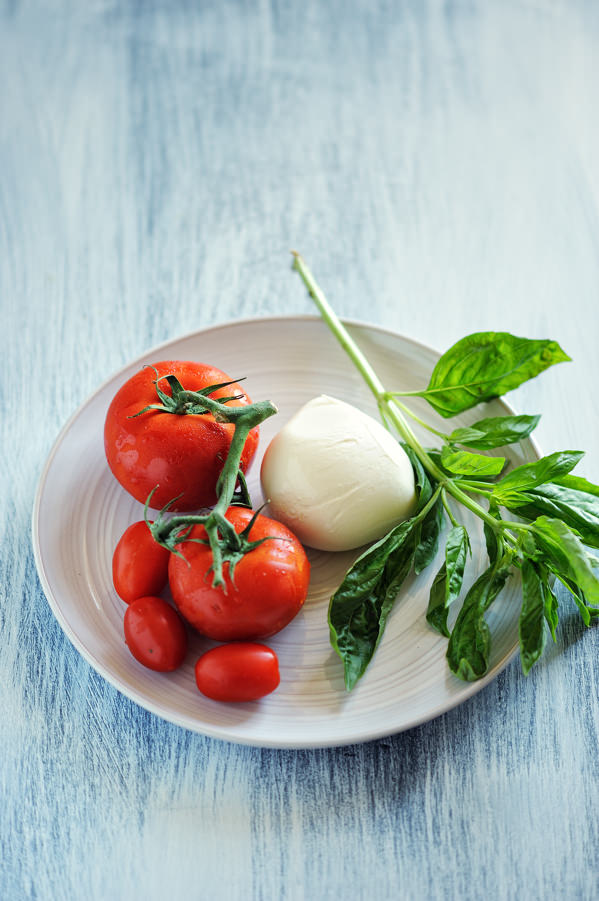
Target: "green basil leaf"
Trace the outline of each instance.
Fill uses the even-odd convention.
[[[489,628],[483,616],[506,583],[511,567],[511,556],[507,555],[485,571],[472,586],[467,594],[457,619],[448,644],[447,658],[450,669],[458,677],[467,681],[474,681],[484,676],[488,669],[491,641]]]
[[[414,473],[416,489],[418,500],[416,510],[418,512],[425,507],[432,496],[433,490],[433,485],[419,458],[410,446],[404,443],[400,443],[406,453],[411,463]]]
[[[559,520],[547,517],[539,517],[532,525],[532,533],[538,548],[544,553],[548,567],[566,584],[571,583],[583,593],[586,605],[599,605],[599,560],[588,553],[580,540],[568,526]]]
[[[549,482],[523,492],[508,502],[510,508],[516,510],[521,517],[530,520],[543,516],[559,519],[577,532],[583,543],[595,548],[599,548],[599,489],[597,494],[569,486],[587,482],[587,480],[566,476],[558,482]],[[590,483],[585,483],[592,488],[596,488]]]
[[[599,496],[599,486],[582,477],[569,474],[553,479],[554,482],[567,488],[595,496]]]
[[[585,626],[589,626],[592,618],[599,615],[599,607],[590,605],[584,593],[575,583],[561,575],[556,578],[568,589],[578,609]]]
[[[419,538],[419,542],[416,549],[414,559],[414,570],[417,575],[424,570],[432,561],[437,553],[439,542],[439,538],[443,523],[443,507],[441,499],[439,498],[427,515],[422,523]]]
[[[498,545],[497,534],[487,522],[484,522],[483,527],[487,552],[490,564],[495,563],[498,555]],[[498,506],[492,498],[489,504],[489,514],[499,521],[502,518],[500,514]]]
[[[478,449],[492,449],[516,443],[528,437],[538,424],[541,415],[519,415],[487,418],[474,423],[469,427],[455,429],[449,437],[451,443],[455,443]]]
[[[484,476],[495,476],[499,474],[505,465],[506,459],[502,457],[496,457],[476,454],[466,451],[456,451],[444,444],[441,455],[442,466],[450,472],[473,477]]]
[[[464,526],[458,525],[451,529],[448,536],[445,553],[447,573],[447,601],[449,605],[457,599],[461,591],[467,555],[471,550],[468,532]]]
[[[439,360],[434,369],[427,389],[419,393],[444,417],[451,417],[480,403],[502,395],[541,373],[550,366],[570,359],[556,342],[548,340],[534,340],[517,337],[505,332],[481,332],[465,337],[452,346]]]
[[[560,580],[569,590],[579,611],[581,617],[585,626],[589,628],[591,621],[591,612],[585,598],[584,592],[580,591],[574,583],[562,577]]]
[[[533,463],[528,463],[517,467],[496,483],[493,489],[493,496],[500,504],[509,508],[515,504],[520,506],[525,491],[564,475],[576,466],[585,454],[581,451],[560,451],[544,457]]]
[[[558,599],[554,591],[552,586],[549,582],[549,576],[544,576],[545,593],[544,602],[545,600],[544,613],[545,618],[549,627],[552,639],[555,643],[557,640],[556,631],[559,620],[559,606]]]
[[[415,539],[419,534],[419,522],[415,517],[400,524],[361,555],[348,572],[343,581],[331,599],[329,607],[329,623],[331,644],[343,661],[346,687],[350,691],[365,671],[383,634],[387,618],[401,585],[411,568],[416,547]]]
[[[431,589],[426,617],[430,625],[441,634],[449,638],[447,619],[449,607],[459,596],[462,586],[467,554],[470,548],[470,544],[467,531],[464,526],[455,526],[449,532],[445,549],[445,560],[434,580]]]
[[[448,476],[455,480],[459,480],[467,477],[451,472],[444,467],[442,461],[442,454],[440,450],[436,449],[427,449],[427,454],[435,466]],[[495,476],[485,476],[479,473],[476,478],[480,480],[495,479]]]
[[[425,449],[429,457],[432,461],[438,468],[442,468],[441,461],[441,451],[437,448],[433,448],[427,447]]]
[[[521,662],[525,676],[542,654],[546,641],[545,615],[546,605],[546,588],[549,590],[542,578],[539,571],[533,562],[525,558],[521,568],[523,601],[519,621],[519,639]]]
[[[450,633],[447,624],[448,610],[446,606],[447,592],[447,569],[446,564],[444,561],[433,581],[430,592],[426,618],[433,629],[449,639]]]

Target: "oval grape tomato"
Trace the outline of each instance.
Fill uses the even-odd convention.
[[[149,596],[140,598],[132,602],[125,611],[124,620],[125,641],[130,651],[137,661],[150,669],[162,672],[169,672],[177,669],[182,664],[187,652],[187,637],[184,625],[176,610],[161,598]]]
[[[256,700],[274,691],[280,683],[280,676],[277,656],[273,650],[262,644],[243,642],[221,645],[207,652],[198,659],[195,666],[196,683],[201,693],[214,700],[229,702],[240,702]]]
[[[142,520],[132,524],[125,530],[118,543],[113,554],[112,567],[113,584],[117,593],[122,600],[129,603],[141,597],[160,594],[168,581],[168,565],[170,552],[155,541],[146,522]]]

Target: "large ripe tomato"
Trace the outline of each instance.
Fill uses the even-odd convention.
[[[125,603],[130,603],[138,598],[150,595],[158,595],[166,585],[168,578],[168,565],[170,552],[155,541],[146,522],[142,520],[132,524],[125,530],[118,543],[113,554],[112,567],[113,584],[118,595]]]
[[[280,680],[278,661],[275,651],[262,644],[244,642],[221,645],[203,654],[196,663],[195,668],[196,683],[201,693],[214,700],[229,702],[242,702],[256,700],[272,692],[278,687]]]
[[[185,559],[172,554],[169,563],[169,581],[173,599],[184,618],[202,634],[219,641],[265,638],[283,629],[300,610],[307,595],[310,571],[309,561],[299,540],[286,527],[272,519],[258,515],[248,538],[255,541],[267,536],[274,536],[246,554],[236,565],[233,585],[225,564],[225,587],[212,586],[212,553],[207,545],[189,540],[178,546]],[[245,508],[231,506],[226,515],[238,533],[242,532],[254,514]],[[195,526],[190,537],[205,540],[207,534],[202,526]]]
[[[183,622],[175,610],[164,599],[149,596],[137,599],[127,607],[124,617],[124,631],[126,644],[134,657],[142,664],[150,669],[162,672],[171,672],[182,665],[187,649],[187,636]]]
[[[154,382],[156,375],[174,374],[185,390],[196,390],[231,380],[222,370],[200,363],[176,361],[163,361],[144,368],[127,381],[117,392],[108,409],[104,432],[105,452],[111,470],[123,487],[140,502],[145,502],[151,491],[158,485],[152,499],[152,508],[159,509],[179,494],[184,495],[170,508],[179,511],[188,511],[213,505],[216,501],[215,485],[227,455],[234,430],[234,424],[216,422],[211,414],[175,414],[151,409],[141,415],[131,418],[149,405],[159,403]],[[252,401],[237,383],[210,394],[213,399],[241,395],[240,399],[229,402],[231,406],[246,406]],[[249,433],[241,458],[241,468],[246,471],[257,449],[259,431],[257,427]],[[163,379],[158,383],[165,394],[171,394],[169,384]]]

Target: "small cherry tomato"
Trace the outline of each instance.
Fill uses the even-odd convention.
[[[167,583],[170,552],[155,541],[146,522],[142,520],[133,524],[126,529],[115,548],[112,561],[112,574],[115,590],[122,600],[128,603],[142,597],[159,595]]]
[[[239,702],[256,700],[274,691],[280,683],[278,660],[274,651],[265,645],[247,642],[240,642],[221,645],[207,652],[198,659],[195,666],[195,674],[197,686],[201,693],[214,700],[229,702]]]
[[[140,598],[132,602],[125,611],[124,622],[125,641],[132,655],[142,664],[150,669],[162,672],[169,672],[178,668],[184,660],[187,649],[187,636],[183,622],[173,607],[161,598],[149,596]]]
[[[183,557],[172,554],[169,561],[169,582],[174,602],[182,616],[202,634],[214,640],[221,641],[265,639],[284,628],[299,612],[307,596],[310,573],[310,565],[303,547],[293,533],[279,522],[258,514],[249,534],[249,541],[265,540],[238,561],[232,582],[227,563],[224,572],[225,586],[215,588],[212,583],[212,553],[207,543],[204,526],[195,526],[189,536],[194,540],[182,542],[177,548]],[[255,515],[249,509],[231,506],[225,516],[240,534]]]
[[[217,422],[211,413],[173,413],[147,408],[160,403],[155,379],[171,374],[175,376],[186,391],[199,391],[209,386],[229,382],[230,378],[225,372],[206,364],[186,361],[162,361],[142,369],[125,382],[115,395],[108,409],[104,429],[105,452],[110,469],[126,491],[143,504],[153,490],[151,507],[158,510],[177,497],[171,507],[172,511],[190,511],[216,503],[216,484],[229,450],[235,427],[233,423]],[[229,407],[246,406],[252,401],[237,382],[210,393],[212,399],[231,397]],[[258,446],[259,428],[255,427],[247,436],[240,462],[241,469],[246,472]],[[164,395],[171,395],[171,389],[165,378],[157,383]]]

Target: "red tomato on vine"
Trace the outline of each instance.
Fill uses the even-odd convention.
[[[247,407],[251,402],[247,394],[222,371],[203,363],[176,361],[164,361],[144,368],[128,380],[114,396],[107,413],[104,432],[105,453],[111,470],[119,482],[134,498],[143,503],[155,488],[151,503],[152,508],[159,509],[178,496],[171,510],[188,511],[214,505],[217,499],[216,485],[230,447],[235,427],[232,422],[217,421],[212,413],[201,409],[197,402],[203,396],[216,400],[230,398],[227,407]],[[242,451],[239,465],[242,471],[246,472],[257,449],[259,430],[257,426],[249,432]],[[221,386],[212,391],[205,391],[211,386]]]
[[[240,536],[245,531],[247,542],[262,542],[234,562],[233,581],[230,574],[231,562],[223,566],[224,586],[214,586],[212,577],[213,554],[206,542],[206,531],[202,525],[194,526],[189,536],[192,540],[178,544],[177,549],[182,556],[172,555],[169,562],[169,582],[174,602],[185,619],[200,632],[210,638],[221,641],[265,638],[274,634],[286,626],[300,610],[307,596],[310,572],[310,565],[302,545],[292,532],[280,523],[259,514],[248,532],[248,528],[255,514],[243,507],[229,507],[225,516]]]
[[[155,541],[146,522],[142,520],[132,524],[125,530],[118,543],[113,554],[112,567],[113,584],[117,593],[122,600],[129,603],[141,597],[160,594],[168,580],[168,565],[170,552]]]

